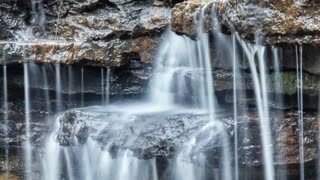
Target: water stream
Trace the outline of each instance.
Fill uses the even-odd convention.
[[[5,132],[5,139],[8,139],[9,135],[9,130],[8,114],[9,110],[8,103],[8,94],[7,71],[7,67],[5,64],[3,67],[3,117]],[[6,140],[5,147],[5,153],[4,151],[5,157],[5,162],[6,174],[7,174],[5,178],[6,180],[8,179],[8,175],[10,171],[9,162],[9,144]]]
[[[197,36],[192,38],[176,34],[167,29],[156,56],[152,74],[145,91],[145,97],[138,100],[125,100],[115,101],[117,91],[128,90],[115,82],[121,78],[116,69],[103,67],[89,69],[93,67],[64,65],[59,62],[53,65],[29,63],[23,63],[23,81],[24,99],[24,113],[25,137],[23,147],[24,153],[25,180],[37,179],[35,174],[44,180],[56,180],[60,179],[73,180],[239,180],[255,179],[272,180],[278,179],[283,180],[290,179],[291,167],[284,163],[290,155],[286,150],[278,152],[278,146],[286,145],[284,134],[291,136],[298,132],[299,170],[299,180],[307,179],[306,155],[309,147],[305,145],[305,134],[304,93],[303,46],[296,46],[296,71],[290,69],[289,73],[297,75],[295,80],[297,93],[283,95],[286,83],[283,78],[282,47],[261,46],[260,36],[255,36],[255,44],[243,41],[238,34],[223,34],[219,25],[213,23],[212,32],[205,32],[205,13],[210,6],[204,6],[197,16]],[[285,98],[291,98],[297,94],[297,129],[292,125],[290,132],[285,131],[286,125],[277,121],[286,119]],[[8,73],[6,64],[3,68],[3,100],[2,107],[5,132],[10,132],[9,121]],[[42,0],[32,0],[32,26],[43,30],[46,21]],[[46,127],[42,144],[33,145],[34,126],[43,123]],[[43,107],[33,107],[33,102],[36,101],[34,89],[42,89]],[[10,157],[9,142],[5,145],[6,180],[10,173],[9,161]],[[40,119],[33,120],[33,111],[37,108],[44,111],[45,124]],[[225,69],[217,66],[222,62],[230,65]],[[61,11],[63,1],[59,2],[58,25]],[[130,83],[139,84],[130,78],[126,85]],[[223,90],[219,89],[222,83],[227,88]],[[210,11],[217,12],[214,4]],[[222,70],[226,71],[225,75],[218,74]],[[213,21],[218,21],[218,17],[214,16]],[[222,99],[229,103],[221,104]],[[94,82],[90,82],[92,77],[96,78]],[[34,35],[29,42],[40,34]],[[232,81],[220,81],[224,78]],[[5,138],[9,139],[9,134],[5,134]],[[211,52],[212,46],[217,51]],[[317,168],[318,180],[320,172]],[[68,98],[67,106],[64,102]],[[319,139],[316,146],[320,146]],[[87,106],[94,103],[96,106]],[[279,174],[278,167],[282,170]],[[317,128],[319,136],[320,128]]]
[[[304,154],[304,127],[303,122],[304,124],[303,115],[303,63],[302,59],[303,55],[303,50],[301,46],[297,47],[296,48],[296,59],[297,79],[297,84],[298,104],[298,114],[299,134],[299,150],[300,170],[300,179],[303,180],[305,179],[305,175],[304,170],[305,172],[304,165],[304,159],[305,161]]]
[[[32,177],[30,177],[30,175],[32,171],[32,154],[31,135],[31,130],[30,126],[31,114],[30,100],[29,81],[29,66],[26,62],[24,65],[24,91],[25,111],[25,123],[26,139],[24,147],[25,164],[26,172],[26,179],[32,179]]]

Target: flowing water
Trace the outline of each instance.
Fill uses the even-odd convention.
[[[85,106],[84,105],[84,69],[85,68],[81,67],[81,107]]]
[[[56,93],[56,112],[60,112],[62,109],[62,101],[61,86],[62,84],[61,80],[61,76],[60,63],[56,63],[55,66],[55,77],[56,85],[55,89]]]
[[[255,87],[255,93],[256,101],[258,109],[258,114],[260,118],[261,138],[262,145],[263,151],[263,155],[265,175],[265,179],[271,180],[274,179],[273,151],[272,144],[270,128],[269,115],[269,103],[268,101],[266,72],[265,63],[265,47],[258,45],[249,45],[244,42],[241,42],[242,47],[248,60],[250,69]],[[258,59],[258,65],[257,65],[255,59],[256,55]],[[258,73],[257,66],[259,68],[260,76]]]
[[[9,129],[8,114],[9,110],[8,103],[8,92],[7,75],[7,67],[5,64],[3,67],[3,117],[5,132],[5,139],[8,139],[9,135]],[[5,179],[8,179],[8,175],[10,171],[9,162],[9,144],[6,140],[5,149],[5,153],[4,151],[5,157],[5,163],[6,175]]]
[[[296,59],[297,79],[297,84],[298,104],[298,110],[299,138],[299,149],[300,169],[300,179],[303,180],[305,179],[305,175],[304,170],[305,172],[304,165],[304,159],[305,161],[304,154],[304,138],[303,111],[303,71],[302,56],[303,50],[301,46],[298,47],[300,48],[296,47]]]
[[[47,114],[54,111],[56,115],[50,119],[49,126],[54,124],[43,146],[39,152],[41,160],[41,179],[48,180],[66,179],[71,180],[100,180],[104,179],[113,180],[158,180],[162,179],[171,180],[224,180],[255,179],[254,173],[251,167],[246,167],[243,163],[253,160],[250,141],[256,141],[257,137],[250,137],[255,131],[259,131],[260,139],[258,146],[261,150],[261,167],[261,179],[270,180],[279,179],[283,180],[290,179],[287,175],[287,166],[284,174],[276,175],[275,156],[282,162],[286,161],[287,154],[282,152],[275,152],[274,136],[282,136],[272,133],[271,122],[273,111],[271,105],[278,107],[284,107],[284,101],[281,93],[283,89],[281,53],[281,48],[271,47],[272,71],[268,65],[270,56],[268,48],[258,43],[260,38],[256,37],[256,44],[250,44],[241,40],[237,34],[229,35],[222,34],[221,29],[215,24],[215,29],[212,34],[203,32],[205,6],[199,14],[197,36],[193,39],[167,31],[158,51],[152,77],[149,83],[146,100],[130,104],[126,102],[114,103],[110,102],[114,76],[110,68],[99,68],[98,92],[103,106],[86,107],[88,81],[84,81],[90,76],[85,67],[80,67],[80,89],[79,106],[84,107],[76,110],[83,112],[89,112],[81,121],[91,120],[71,131],[72,136],[70,145],[61,144],[61,133],[64,125],[74,126],[73,122],[64,122],[67,114],[63,113],[64,107],[64,93],[68,93],[68,106],[76,98],[72,98],[73,90],[77,88],[76,71],[72,66],[68,66],[68,88],[64,91],[63,68],[59,62],[54,65],[54,83],[50,82],[51,77],[45,64],[40,69],[41,78],[33,74],[36,70],[28,63],[23,64],[24,76],[24,90],[25,138],[24,151],[26,179],[33,179],[33,163],[39,157],[33,157],[33,150],[31,139],[31,124],[32,100],[30,90],[31,79],[35,79],[35,83],[41,83],[44,90],[44,104]],[[205,116],[207,121],[202,127],[193,129],[189,135],[179,145],[174,157],[168,158],[166,164],[169,168],[165,170],[158,166],[162,157],[137,157],[139,153],[130,149],[130,142],[139,142],[137,134],[146,127],[133,128],[138,117],[153,114],[172,115],[168,112],[174,112],[178,115],[189,113]],[[219,82],[215,82],[214,74],[220,69],[215,67],[210,49],[213,43],[217,51],[230,58],[231,67],[230,72],[232,78],[231,87],[231,94],[232,104],[229,108],[233,110],[230,116],[233,121],[227,123],[220,117],[226,115],[224,107],[220,107],[215,88]],[[296,46],[296,84],[297,90],[300,176],[300,180],[304,180],[306,175],[304,135],[303,62],[303,46]],[[110,128],[103,123],[109,122],[119,130],[129,124],[126,130],[132,132],[122,147],[113,149],[113,144],[119,135],[115,134],[102,144],[99,141],[105,130]],[[33,25],[43,28],[45,21],[42,1],[32,0]],[[8,129],[8,96],[7,67],[3,65],[3,111],[4,127]],[[79,132],[83,126],[90,126],[93,122],[98,124],[94,132],[85,129],[87,134],[94,133],[82,142]],[[254,105],[243,101],[251,96],[247,89],[247,79],[251,79]],[[51,108],[51,99],[50,90],[55,90],[55,108]],[[5,145],[6,166],[8,166],[9,152],[9,144]],[[89,113],[104,113],[105,116],[92,119]],[[251,128],[252,121],[258,122],[258,130]],[[277,93],[273,96],[268,93],[273,87]],[[284,118],[284,111],[277,117]],[[113,113],[121,114],[119,119]],[[166,134],[164,125],[162,134]],[[58,20],[60,18],[61,0]],[[244,117],[250,120],[243,121]],[[161,173],[166,174],[164,179]],[[249,144],[243,149],[245,143]]]
[[[105,88],[106,95],[105,100],[107,105],[108,104],[110,103],[110,85],[111,87],[110,81],[111,79],[110,68],[107,68],[106,77],[106,90]]]
[[[29,66],[26,62],[24,65],[24,89],[25,107],[25,113],[26,139],[24,149],[25,147],[24,151],[26,172],[26,179],[32,179],[32,177],[30,177],[30,175],[32,171],[31,167],[32,165],[32,146],[30,141],[31,137],[30,121],[31,117],[30,97],[29,84]]]
[[[49,93],[49,85],[47,71],[46,66],[42,66],[41,71],[43,75],[43,87],[45,94],[46,109],[47,113],[50,113],[51,111],[50,94]]]
[[[105,102],[105,89],[104,84],[105,80],[104,76],[105,72],[104,73],[104,68],[101,68],[101,96],[102,106]]]

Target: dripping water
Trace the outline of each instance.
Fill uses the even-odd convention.
[[[60,63],[56,63],[55,66],[55,70],[56,86],[56,112],[60,112],[62,109],[62,102],[61,81],[61,76]]]
[[[105,89],[104,84],[105,80],[104,75],[104,68],[101,68],[101,100],[103,105],[105,102]]]
[[[302,62],[303,54],[303,50],[302,46],[296,46],[296,55],[297,83],[298,110],[298,114],[299,134],[299,150],[300,170],[300,180],[304,180],[305,179],[304,166],[304,133],[303,106],[303,66]]]
[[[110,102],[110,77],[111,79],[110,74],[110,68],[107,68],[106,81],[106,87],[105,91],[106,97],[105,96],[106,102],[106,104],[109,104]]]
[[[50,101],[49,86],[48,79],[47,70],[44,64],[41,69],[42,70],[43,78],[43,86],[45,97],[46,106],[46,110],[48,114],[51,112],[51,105]]]
[[[237,71],[237,67],[239,67],[236,56],[236,39],[235,35],[232,36],[233,50],[233,101],[234,127],[234,139],[235,137],[234,144],[234,149],[235,169],[235,175],[234,173],[235,180],[238,180],[239,178],[239,170],[238,153],[238,122],[237,115],[238,117],[237,100],[237,84],[238,78],[237,80],[237,75],[239,72]]]
[[[85,68],[81,67],[81,104],[82,108],[84,105],[84,69]]]
[[[74,80],[73,73],[73,69],[71,65],[69,65],[68,68],[68,104],[70,104],[72,100],[71,97],[72,94],[74,89]]]
[[[8,92],[7,75],[7,67],[5,64],[3,67],[3,116],[5,132],[5,139],[6,137],[5,146],[5,161],[6,175],[5,179],[7,180],[10,171],[9,162],[9,144],[7,139],[9,138],[9,133],[10,129],[9,128],[8,115],[9,111],[8,104]]]
[[[58,14],[57,23],[55,31],[55,38],[58,39],[58,28],[60,24],[61,18],[61,14],[63,3],[64,3],[63,0],[60,0],[59,3],[59,7]]]
[[[281,73],[282,71],[280,67],[281,61],[280,63],[281,57],[280,59],[281,49],[276,47],[272,47],[273,63],[274,72],[273,77],[273,85],[275,90],[275,94],[273,97],[273,102],[275,103],[274,105],[280,109],[284,108],[283,98],[281,94],[283,91],[284,93],[282,75]],[[287,178],[287,167],[284,163],[281,168],[280,173],[280,174],[276,176],[281,180],[286,180]],[[279,151],[274,153],[277,155],[279,161],[284,162],[286,162],[286,158],[287,156],[286,152]],[[286,140],[284,136],[286,136],[285,135],[281,133],[277,134],[276,132],[275,137],[279,138],[281,143],[286,141]],[[284,119],[284,115],[283,111],[276,113],[279,115],[277,115],[279,119]],[[284,122],[280,121],[283,122],[279,125],[283,126]]]
[[[265,55],[265,47],[258,45],[251,45],[247,44],[238,38],[237,38],[241,43],[242,48],[247,58],[249,63],[249,67],[252,75],[257,106],[258,108],[258,113],[260,120],[261,139],[263,151],[264,171],[264,175],[266,180],[274,180],[274,173],[273,152],[271,136],[271,131],[269,119],[269,110],[267,88],[266,72],[265,63],[266,62]],[[255,61],[255,54],[257,54],[258,61],[259,65],[258,66],[260,74],[259,76],[257,69],[257,65]]]
[[[31,131],[30,126],[31,112],[30,101],[29,82],[29,72],[28,63],[24,63],[24,85],[25,111],[25,115],[26,137],[24,149],[25,163],[26,178],[27,180],[32,179],[31,176],[32,155],[32,151],[31,140]]]

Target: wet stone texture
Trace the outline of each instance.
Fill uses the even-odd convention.
[[[269,44],[319,44],[319,31],[320,21],[319,1],[236,1],[232,0],[225,3],[217,2],[219,3],[200,4],[195,2],[189,1],[177,4],[173,9],[171,18],[172,30],[178,33],[186,34],[193,37],[196,33],[197,16],[203,8],[203,10],[205,25],[205,31],[209,31],[219,26],[212,19],[216,13],[218,17],[220,26],[228,28],[227,32],[237,32],[242,39],[253,43],[258,35],[260,43]]]
[[[126,114],[120,111],[108,111],[91,108],[88,109],[77,109],[68,111],[64,113],[60,120],[60,128],[58,134],[58,140],[62,146],[72,146],[76,142],[85,143],[89,137],[99,143],[102,148],[111,152],[116,152],[120,149],[129,149],[133,151],[137,157],[147,159],[158,156],[164,156],[169,159],[177,156],[178,150],[182,145],[193,137],[201,139],[193,149],[195,157],[201,153],[205,153],[208,159],[207,164],[214,167],[221,158],[220,153],[222,144],[217,127],[220,121],[227,131],[226,134],[233,145],[234,143],[234,131],[232,115],[225,113],[224,117],[218,117],[218,122],[214,125],[209,122],[206,114],[188,113],[183,112],[179,113],[169,112],[142,114]],[[295,165],[299,164],[299,135],[297,111],[285,111],[283,114],[278,111],[273,113],[270,119],[274,151],[274,161],[275,165]],[[244,167],[260,167],[262,163],[262,146],[260,143],[260,131],[259,118],[255,112],[249,113],[245,115],[238,116],[238,140],[239,164]],[[306,112],[304,115],[304,137],[305,157],[304,162],[311,163],[317,161],[318,146],[317,146],[319,134],[318,130],[319,120],[315,114]]]
[[[150,0],[144,1],[125,0],[113,1],[92,0],[78,1],[74,0],[56,1],[52,1],[48,0],[43,2],[43,9],[37,9],[37,12],[32,19],[32,9],[31,1],[20,1],[8,0],[0,5],[1,11],[0,26],[2,30],[0,34],[0,60],[2,64],[31,61],[42,62],[59,62],[69,64],[81,62],[85,61],[88,65],[105,67],[120,66],[133,59],[140,59],[144,62],[150,62],[154,59],[155,50],[158,46],[162,32],[166,29],[169,23],[170,11],[170,7],[179,1],[154,1]]]

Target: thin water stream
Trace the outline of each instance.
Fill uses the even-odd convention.
[[[26,177],[27,180],[32,179],[31,175],[32,169],[32,154],[31,135],[31,130],[30,126],[31,114],[30,94],[29,83],[29,66],[26,62],[24,65],[24,89],[25,109],[25,124],[26,138],[24,148],[25,159]]]
[[[300,180],[304,180],[305,178],[305,169],[304,164],[305,160],[304,155],[304,129],[303,102],[303,63],[302,59],[303,55],[303,51],[302,46],[297,47],[296,45],[296,59],[297,79],[297,84],[298,104],[298,114],[299,134],[299,150],[300,170]]]
[[[3,67],[3,117],[5,132],[5,139],[8,139],[9,137],[9,122],[8,115],[9,111],[8,102],[8,92],[7,71],[7,67],[5,64]],[[7,180],[8,179],[8,175],[10,171],[9,162],[9,144],[7,140],[5,143],[5,153],[4,151],[5,157],[5,163],[6,175],[5,179]]]
[[[161,44],[157,55],[152,77],[147,88],[146,100],[132,103],[122,102],[113,103],[113,88],[117,88],[113,82],[117,79],[110,68],[98,68],[97,92],[94,96],[99,96],[98,104],[102,106],[85,107],[90,88],[86,89],[90,82],[86,81],[91,76],[86,71],[85,67],[80,67],[80,73],[70,65],[67,70],[67,82],[63,76],[63,68],[59,62],[54,65],[53,76],[55,80],[52,84],[48,69],[44,64],[40,70],[42,77],[35,77],[37,83],[41,84],[44,90],[45,107],[47,114],[55,111],[57,113],[50,123],[55,122],[54,127],[50,131],[41,150],[41,178],[45,180],[56,180],[60,179],[77,180],[100,180],[108,178],[110,180],[158,180],[162,179],[171,180],[229,180],[250,179],[255,172],[242,172],[261,168],[262,180],[288,179],[289,167],[285,167],[285,173],[279,177],[276,172],[276,155],[278,161],[285,162],[288,155],[284,152],[275,152],[275,144],[274,134],[271,123],[275,122],[272,107],[283,107],[284,102],[282,93],[283,89],[281,48],[262,46],[256,36],[256,44],[250,44],[241,40],[237,34],[229,35],[222,34],[219,25],[211,34],[203,31],[205,12],[209,6],[205,6],[200,12],[197,21],[198,33],[196,38],[192,39],[188,37],[177,35],[168,30],[164,36],[165,40]],[[188,135],[180,143],[173,142],[167,143],[165,135],[159,144],[165,151],[168,145],[177,149],[172,149],[173,154],[163,163],[170,168],[159,167],[159,161],[164,157],[153,156],[149,154],[141,157],[138,150],[131,147],[129,142],[139,142],[140,133],[145,127],[133,128],[136,122],[141,123],[137,118],[141,118],[146,121],[159,118],[150,116],[157,113],[166,116],[170,112],[176,112],[173,117],[182,116],[178,124],[183,122],[185,116],[192,116],[193,120],[189,124],[195,123],[197,115],[206,117],[201,126],[193,128]],[[32,131],[31,125],[32,99],[30,90],[35,70],[28,64],[23,64],[24,91],[25,139],[24,150],[26,180],[33,179],[34,165],[36,150],[31,141]],[[304,134],[304,93],[303,50],[302,46],[296,46],[296,80],[298,108],[299,170],[300,180],[306,179],[305,153]],[[230,58],[230,68],[226,77],[231,79],[229,91],[231,101],[224,107],[220,106],[215,89],[219,82],[215,81],[220,69],[215,67],[213,54],[210,50],[213,44]],[[5,132],[9,132],[7,66],[3,66],[3,115]],[[32,0],[33,20],[33,26],[43,27],[45,23],[45,18],[43,10],[43,2]],[[68,114],[73,110],[64,112],[64,93],[68,93],[68,106],[76,99],[81,107],[76,114]],[[61,132],[68,128],[75,128],[70,131],[70,144],[61,144]],[[121,127],[132,133],[126,137],[127,142],[122,142],[121,147],[112,146],[121,138]],[[7,170],[6,174],[10,174],[9,161],[9,144],[5,144],[5,153]],[[254,164],[254,168],[246,167],[246,163],[255,158],[261,160],[261,164]],[[251,148],[255,145],[261,149],[255,151],[261,151],[258,158],[253,157]],[[103,140],[103,138],[113,125],[119,130]],[[259,138],[248,137],[254,133],[261,136],[258,145],[249,144]],[[55,108],[51,107],[52,96],[49,91],[55,90]],[[268,53],[271,49],[273,69],[268,67],[269,59]],[[166,124],[161,124],[162,131],[159,136],[167,133]],[[112,120],[121,113],[120,124]],[[242,100],[249,97],[251,92],[254,97],[251,102]],[[76,119],[81,112],[90,112],[80,119]],[[280,109],[280,119],[284,119],[285,110]],[[64,1],[60,1],[58,24],[60,19],[61,7]],[[168,174],[164,178],[159,175],[161,170]],[[89,114],[103,114],[97,118]],[[89,128],[94,123],[99,124],[93,129]],[[257,129],[252,129],[254,123],[258,123]],[[80,84],[80,92],[75,90]],[[276,93],[271,95],[272,87]],[[155,148],[151,142],[150,149]],[[64,89],[66,81],[69,85]],[[225,120],[220,116],[228,116]],[[166,120],[172,118],[169,114]],[[178,132],[175,138],[180,138]],[[252,92],[247,91],[250,86]],[[171,123],[175,123],[174,117]],[[180,127],[176,125],[172,129]]]

